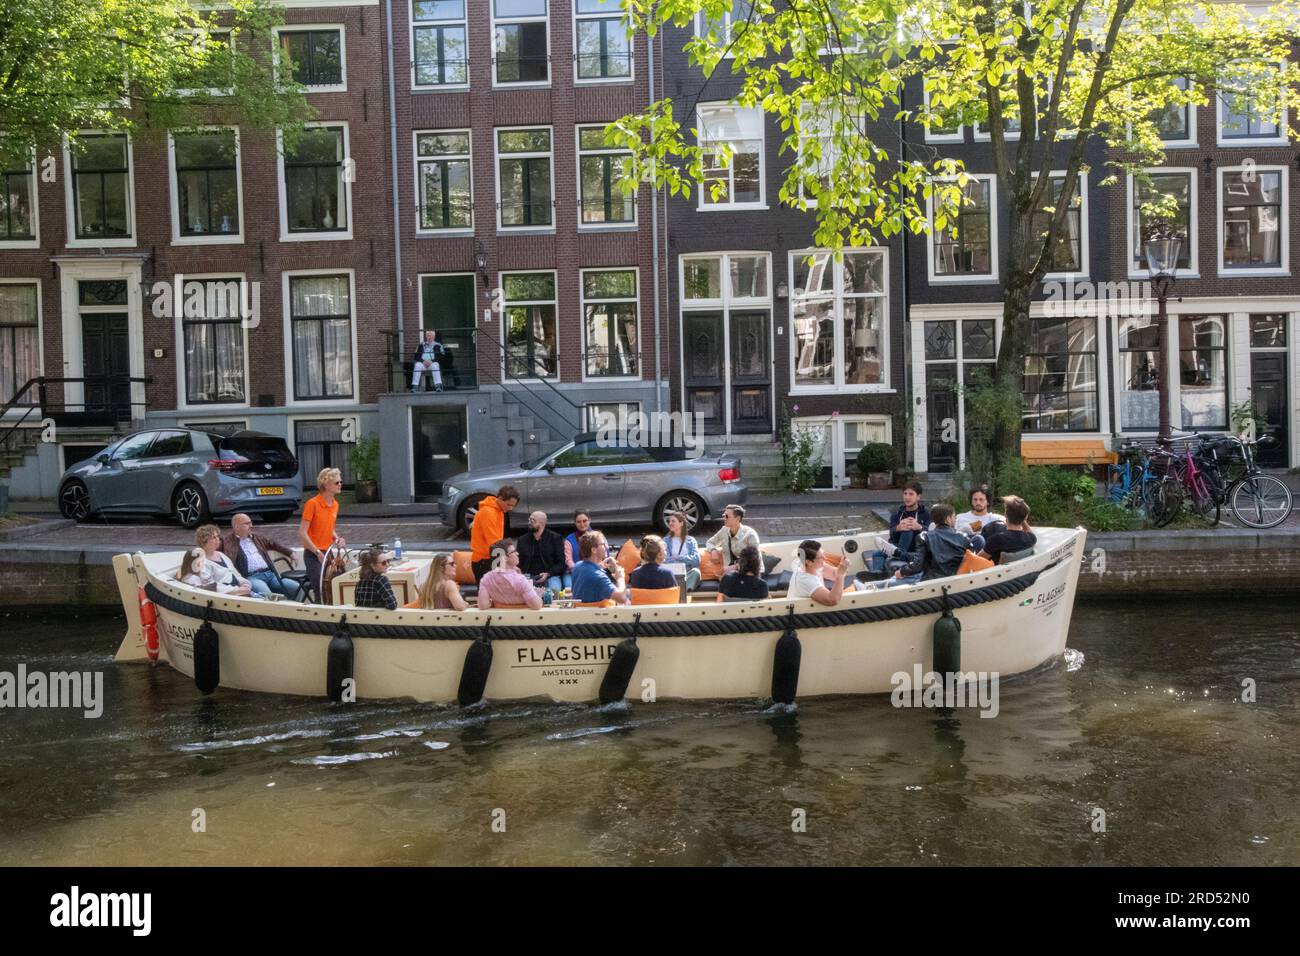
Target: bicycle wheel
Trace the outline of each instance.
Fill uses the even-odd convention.
[[[1171,476],[1146,481],[1142,487],[1144,509],[1148,521],[1156,528],[1164,527],[1174,520],[1183,502],[1183,490],[1181,484]]]
[[[1291,491],[1283,481],[1271,475],[1253,474],[1242,479],[1231,491],[1229,504],[1234,516],[1246,526],[1261,530],[1274,527],[1285,521],[1291,514],[1293,503]]]

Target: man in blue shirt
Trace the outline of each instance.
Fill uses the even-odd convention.
[[[609,560],[608,543],[601,532],[588,532],[579,539],[579,555],[581,559],[574,567],[572,574],[572,590],[574,601],[582,603],[596,603],[611,599],[620,604],[625,603],[627,594],[624,571],[617,563]]]
[[[923,489],[918,481],[912,480],[907,483],[903,491],[903,503],[891,516],[889,542],[902,551],[909,552],[913,550],[918,535],[928,529],[931,519],[928,509],[920,499]]]

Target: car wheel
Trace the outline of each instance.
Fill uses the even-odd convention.
[[[291,518],[294,512],[286,510],[280,511],[268,512],[264,514],[264,520],[268,523],[281,523]]]
[[[59,496],[59,509],[64,518],[79,521],[85,520],[90,514],[88,490],[84,482],[75,479],[66,483],[61,490]]]
[[[202,488],[190,481],[179,487],[174,494],[172,505],[172,512],[178,522],[187,529],[192,529],[209,520],[208,502]]]
[[[685,491],[674,491],[663,496],[656,506],[654,515],[652,517],[656,527],[661,533],[668,533],[667,518],[671,512],[680,511],[686,515],[689,532],[703,519],[706,511],[703,501],[695,494]]]
[[[469,497],[460,507],[458,513],[457,527],[468,536],[471,531],[473,520],[481,503],[488,495],[481,493]]]

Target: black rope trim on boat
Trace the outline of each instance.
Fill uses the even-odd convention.
[[[513,640],[619,639],[635,634],[639,637],[675,637],[778,632],[791,625],[797,629],[835,627],[890,621],[941,613],[946,606],[958,609],[1005,599],[1019,594],[1034,584],[1040,575],[1058,565],[1059,561],[1040,570],[964,592],[876,606],[838,608],[792,615],[748,616],[632,622],[567,623],[510,625],[497,638]],[[301,634],[331,636],[335,625],[330,617],[281,617],[214,608],[207,612],[195,604],[165,593],[150,582],[144,591],[155,604],[170,611],[193,618],[210,617],[212,623]],[[353,637],[417,640],[472,640],[480,636],[482,624],[447,626],[405,624],[365,623],[355,619],[348,624]]]

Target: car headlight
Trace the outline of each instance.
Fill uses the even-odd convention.
[[[448,498],[456,498],[459,494],[459,490],[453,486],[449,485],[444,485],[444,495]]]

